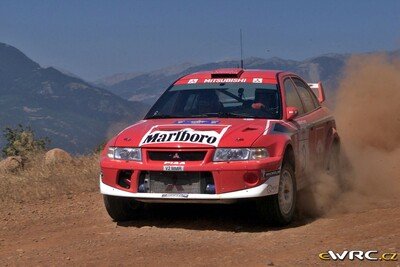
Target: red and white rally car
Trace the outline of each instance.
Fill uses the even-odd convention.
[[[264,70],[220,69],[196,73],[182,77],[172,84],[157,101],[143,120],[125,129],[107,143],[101,157],[101,169],[100,186],[108,213],[116,221],[129,220],[143,206],[143,202],[214,203],[229,203],[243,199],[253,199],[263,219],[276,224],[287,224],[292,220],[296,204],[296,192],[307,184],[305,173],[316,164],[325,167],[329,167],[333,155],[338,155],[339,140],[334,120],[328,109],[321,105],[325,98],[321,83],[309,85],[297,75],[289,72]],[[317,91],[317,97],[312,89]]]

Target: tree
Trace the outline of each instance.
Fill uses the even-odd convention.
[[[16,128],[12,128],[8,127],[3,130],[3,135],[7,142],[6,146],[2,150],[3,156],[7,157],[10,156],[21,156],[22,160],[26,160],[29,154],[32,153],[41,151],[45,150],[50,141],[47,137],[43,138],[36,138],[33,130],[29,126],[24,128],[20,123]]]
[[[101,153],[105,147],[107,143],[107,141],[103,141],[103,142],[96,146],[94,150],[94,153]]]

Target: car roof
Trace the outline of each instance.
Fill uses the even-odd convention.
[[[284,72],[280,70],[270,70],[252,69],[230,68],[225,68],[223,69],[217,69],[209,71],[204,71],[192,73],[182,77],[175,82],[174,85],[191,84],[214,83],[227,83],[231,82],[254,83],[268,83],[277,84],[277,74]]]

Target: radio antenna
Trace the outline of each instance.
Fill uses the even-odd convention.
[[[240,68],[242,69],[244,68],[243,53],[243,48],[242,33],[242,29],[240,29],[240,59],[241,57],[240,62]]]

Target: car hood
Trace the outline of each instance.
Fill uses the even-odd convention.
[[[268,119],[219,118],[216,119],[159,119],[143,120],[125,129],[116,136],[114,145],[120,147],[135,147],[158,148],[199,148],[222,147],[250,147],[258,137],[265,132]]]

